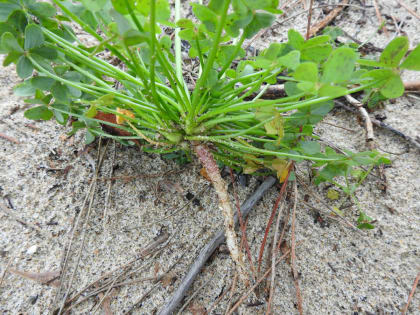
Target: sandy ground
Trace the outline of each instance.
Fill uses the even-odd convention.
[[[125,147],[109,142],[98,176],[102,178],[113,176],[138,176],[133,180],[117,180],[109,187],[109,181],[99,180],[94,194],[90,217],[81,219],[86,232],[78,269],[70,292],[76,292],[105,273],[128,262],[139,255],[144,247],[165,232],[171,236],[168,244],[152,258],[139,259],[134,265],[136,272],[131,279],[144,279],[139,283],[125,285],[112,292],[111,307],[115,314],[122,314],[152,288],[152,294],[133,310],[133,314],[151,314],[160,308],[173,291],[200,249],[221,225],[222,219],[217,209],[217,198],[206,180],[199,175],[199,167],[196,162],[183,167],[154,155],[141,153],[135,147]],[[377,177],[371,175],[357,193],[364,211],[377,220],[375,230],[358,233],[332,220],[326,227],[315,222],[313,211],[301,203],[298,207],[296,230],[297,241],[302,241],[297,250],[297,264],[305,314],[398,314],[404,306],[420,266],[420,200],[419,151],[389,132],[375,129],[378,148],[391,153],[392,166],[385,168],[387,192],[381,189]],[[97,167],[95,161],[100,147],[97,143],[84,152],[83,134],[79,133],[68,140],[65,135],[70,129],[51,122],[35,122],[24,119],[24,101],[13,95],[12,88],[19,80],[11,66],[0,72],[0,132],[18,140],[19,144],[0,138],[0,200],[21,222],[0,211],[0,277],[6,268],[29,272],[45,272],[58,271],[76,219],[83,206]],[[341,14],[335,24],[362,41],[370,39],[375,46],[382,47],[398,33],[390,15],[402,22],[399,31],[409,35],[413,45],[420,42],[420,23],[392,0],[381,4],[382,15],[389,17],[389,37],[375,32],[378,24],[371,1],[365,1],[369,7],[364,11],[352,6]],[[7,272],[0,287],[0,314],[47,314],[58,290],[52,286],[38,283]],[[234,272],[229,255],[221,249],[206,266],[195,282],[188,296],[200,289],[185,314],[210,307],[232,282]],[[365,150],[364,130],[354,115],[336,109],[326,118],[326,122],[349,128],[352,132],[321,123],[317,129],[322,138],[344,148],[358,151]],[[413,137],[420,136],[420,108],[418,98],[404,97],[374,113],[387,116],[385,122]],[[276,288],[273,309],[275,314],[297,314],[294,283],[288,263],[282,263],[277,267]],[[247,233],[255,262],[267,221],[278,190],[272,187],[250,216]],[[289,26],[304,32],[306,19],[302,16],[274,28],[254,43],[257,47],[267,46],[270,42],[283,40]],[[252,295],[239,309],[239,314],[263,314],[265,309],[264,293],[258,297]],[[69,260],[70,273],[74,270],[83,236],[77,232]],[[90,314],[99,300],[93,297],[73,310],[75,314]],[[257,179],[252,179],[247,187],[240,187],[239,197],[242,202],[258,185]],[[416,292],[409,310],[409,314],[420,314],[420,293]],[[211,314],[222,314],[227,307],[230,294],[226,294]],[[166,280],[156,284],[148,278],[165,273],[174,263],[173,268]],[[187,201],[187,193],[199,196],[199,202],[180,209]],[[355,208],[345,209],[345,216],[354,223],[358,214]],[[311,187],[327,200],[325,187]],[[238,287],[232,300],[236,301],[246,289]],[[288,11],[288,17],[303,9],[300,4]],[[322,10],[314,10],[314,23],[322,17]],[[407,4],[418,11],[417,2],[405,0]],[[414,80],[418,75],[406,72],[405,79]],[[311,198],[310,203],[321,210],[321,205]],[[299,186],[299,199],[307,193]],[[306,168],[304,163],[300,168],[304,175]],[[108,188],[110,202],[106,207]],[[359,7],[360,1],[350,1]],[[104,140],[100,152],[107,145]]]

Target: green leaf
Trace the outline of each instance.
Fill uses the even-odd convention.
[[[197,3],[191,3],[192,9],[194,14],[198,19],[204,23],[207,29],[211,32],[215,32],[217,23],[218,21],[218,17],[216,13],[212,10],[205,6]]]
[[[46,107],[48,106],[42,105],[40,106],[34,107],[25,111],[24,116],[29,119],[34,120],[50,120],[53,116],[53,112]]]
[[[8,24],[18,31],[18,33],[23,33],[28,23],[27,16],[26,18],[26,14],[27,13],[22,10],[16,10],[11,13],[8,18],[7,21]]]
[[[31,54],[35,54],[46,59],[54,60],[55,59],[58,57],[58,53],[55,49],[44,46],[36,48],[32,49],[31,50]]]
[[[19,59],[17,65],[16,69],[17,73],[20,78],[25,79],[32,75],[34,69],[32,64],[30,60],[25,56],[22,55]]]
[[[40,47],[44,42],[44,36],[41,29],[38,25],[34,24],[29,24],[25,29],[25,37],[24,48],[26,51],[31,49],[34,48]]]
[[[6,67],[12,63],[16,63],[19,58],[19,57],[23,54],[15,52],[10,52],[6,57],[3,62],[3,66]]]
[[[111,2],[115,10],[119,13],[124,15],[129,13],[129,11],[125,3],[125,0],[111,0]],[[129,4],[130,4],[131,8],[134,8],[133,1],[134,0],[128,0]]]
[[[155,7],[156,5],[156,21],[159,22],[166,22],[170,17],[170,13],[169,4],[167,0],[155,0],[156,2]],[[139,0],[135,1],[135,7],[138,12],[145,16],[150,16],[151,2],[151,0]]]
[[[101,10],[106,5],[107,1],[108,0],[81,0],[82,3],[85,8],[91,11],[96,12]]]
[[[374,87],[380,88],[380,91],[383,96],[387,98],[396,98],[401,96],[404,92],[404,85],[398,73],[388,69],[375,69],[364,74],[361,78],[369,77],[375,80],[378,80],[378,83]]]
[[[130,29],[123,34],[123,39],[127,46],[130,46],[137,45],[148,40],[147,35],[144,33],[139,32],[138,30]]]
[[[12,52],[23,53],[24,51],[16,39],[13,35],[13,34],[9,32],[6,32],[2,35],[1,40],[1,44],[2,48],[6,50],[8,52]]]
[[[51,88],[51,92],[54,97],[57,101],[64,102],[66,103],[68,100],[68,92],[69,92],[66,86],[58,82],[55,82]]]
[[[362,229],[373,229],[375,228],[374,225],[373,225],[369,223],[360,223],[362,224],[358,224],[357,227],[357,228]]]
[[[181,28],[188,29],[194,29],[195,26],[194,25],[192,21],[188,19],[184,19],[186,18],[182,19],[181,19],[177,21],[176,25]]]
[[[31,84],[31,80],[27,80],[22,83],[17,85],[14,87],[14,91],[15,95],[20,96],[31,96],[35,94],[36,90],[36,88]]]
[[[314,83],[318,82],[318,71],[317,64],[312,62],[306,62],[299,65],[293,74],[293,76],[296,80],[314,82]]]
[[[56,120],[58,124],[64,125],[67,123],[69,115],[61,111],[68,111],[70,110],[69,106],[63,104],[55,103],[50,106],[53,108],[53,112]]]
[[[275,19],[275,16],[271,14],[267,13],[255,13],[251,22],[246,26],[244,30],[245,38],[249,39],[250,38],[254,36],[260,29],[265,28],[271,26],[271,25]]]
[[[332,52],[327,61],[325,62],[323,75],[321,81],[325,83],[342,83],[348,81],[351,77],[354,70],[356,59],[357,61],[357,55],[352,49],[345,47],[340,47]]]
[[[397,37],[391,41],[385,48],[381,54],[380,56],[380,60],[379,61],[389,67],[397,67],[407,51],[409,47],[409,42],[407,37]]]
[[[318,95],[322,97],[323,96],[328,96],[337,97],[341,96],[345,94],[347,90],[346,88],[340,86],[336,86],[325,84],[321,86],[321,87],[318,91]]]
[[[55,80],[48,77],[40,76],[38,76],[31,79],[31,81],[32,85],[37,89],[41,90],[46,91],[50,90],[55,81]]]
[[[43,18],[48,18],[54,16],[56,13],[56,9],[50,3],[44,2],[37,2],[28,6],[31,12],[32,13],[37,16]]]
[[[8,1],[6,2],[2,1],[1,3],[0,1],[0,21],[2,22],[6,21],[10,14],[12,12],[15,10],[20,9],[20,7],[18,3],[12,3]]]
[[[300,33],[292,29],[291,28],[288,32],[288,44],[292,46],[294,49],[299,50],[302,48],[305,42],[304,38],[303,37]]]
[[[328,58],[328,57],[331,53],[333,49],[331,45],[327,44],[323,44],[325,45],[321,45],[310,47],[305,47],[301,49],[302,59],[311,61],[318,62],[318,63]]]
[[[290,52],[284,56],[278,58],[278,62],[279,64],[284,66],[289,69],[294,70],[299,66],[300,62],[300,52],[295,50]]]
[[[402,63],[400,67],[402,69],[406,69],[411,70],[420,71],[420,45],[418,45],[408,56]]]
[[[339,199],[340,194],[339,193],[337,190],[330,188],[329,190],[328,188],[327,194],[327,198],[331,200],[335,200]]]
[[[95,136],[90,130],[86,130],[85,137],[85,144],[87,145],[91,143],[95,140]]]
[[[394,73],[385,83],[382,87],[380,91],[382,95],[389,99],[396,98],[397,98],[403,95],[404,91],[404,85],[399,75]]]
[[[303,152],[309,155],[313,155],[321,152],[321,147],[319,143],[315,141],[301,141],[300,140],[299,145]]]

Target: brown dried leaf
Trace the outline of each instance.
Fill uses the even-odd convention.
[[[206,179],[207,181],[211,182],[211,180],[208,174],[207,173],[207,172],[205,168],[201,168],[200,173],[200,175]]]
[[[20,271],[15,269],[9,269],[10,272],[28,279],[38,282],[42,284],[47,284],[55,287],[59,287],[60,283],[58,278],[60,275],[60,271],[42,272],[41,273],[31,272]]]
[[[176,279],[177,278],[175,274],[176,273],[170,272],[162,276],[161,282],[163,287],[166,288],[172,284]]]
[[[207,313],[207,311],[205,307],[197,303],[192,303],[188,308],[189,311],[194,315],[206,315]]]

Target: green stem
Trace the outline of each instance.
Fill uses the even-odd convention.
[[[245,32],[242,32],[240,39],[236,45],[234,53],[231,56],[228,60],[224,65],[220,71],[218,75],[219,80],[220,79],[228,68],[231,66],[233,60],[235,59],[239,52],[245,39]]]
[[[219,48],[220,39],[226,22],[227,14],[230,4],[230,0],[224,0],[221,18],[220,16],[219,22],[217,26],[215,38],[214,38],[212,47],[210,51],[209,55],[204,68],[202,74],[197,82],[192,95],[192,106],[194,109],[199,99],[199,95],[201,92],[203,86],[208,77],[210,70],[211,70],[216,57],[217,52]]]
[[[86,23],[81,20],[78,16],[74,14],[69,10],[58,0],[52,0],[58,7],[74,21],[80,25],[85,31],[94,37],[100,42],[102,42],[103,38],[93,29]],[[106,44],[105,46],[116,56],[128,66],[131,68],[133,68],[128,59],[123,56],[120,52],[110,45]]]

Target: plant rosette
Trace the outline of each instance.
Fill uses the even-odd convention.
[[[315,183],[332,182],[354,199],[354,192],[373,167],[390,161],[375,151],[340,154],[328,147],[322,147],[313,133],[313,128],[334,106],[333,99],[363,91],[369,97],[383,100],[400,97],[405,90],[399,74],[403,69],[420,71],[420,46],[415,47],[408,55],[409,43],[407,37],[398,37],[391,41],[377,60],[362,59],[355,45],[338,45],[330,35],[321,35],[305,40],[299,32],[289,29],[287,43],[273,43],[256,57],[249,58],[242,47],[245,40],[250,39],[262,29],[270,27],[280,12],[277,1],[210,0],[207,6],[191,2],[196,20],[181,18],[180,0],[175,0],[174,20],[167,0],[128,0],[68,1],[52,0],[53,4],[34,0],[0,0],[0,52],[6,55],[2,66],[16,64],[17,75],[24,80],[13,89],[17,96],[26,97],[25,102],[35,105],[24,113],[27,118],[39,120],[55,119],[61,125],[71,122],[73,134],[80,129],[86,129],[86,143],[92,143],[96,137],[109,137],[127,145],[137,143],[143,151],[182,157],[196,155],[212,180],[218,194],[227,229],[233,213],[226,192],[226,186],[219,175],[219,164],[257,175],[263,168],[275,172],[281,181],[287,177],[292,163],[311,161],[316,172]],[[181,40],[188,41],[189,57],[199,63],[200,72],[188,82],[183,76]],[[279,81],[284,82],[285,97],[269,100],[263,99],[264,92]],[[79,39],[71,28],[75,23],[94,39],[89,45]],[[370,219],[362,210],[358,222],[360,228],[371,228]],[[228,242],[232,253],[237,242],[232,234]],[[347,185],[339,185],[337,177],[343,177]],[[359,166],[368,166],[368,172],[360,172]]]

